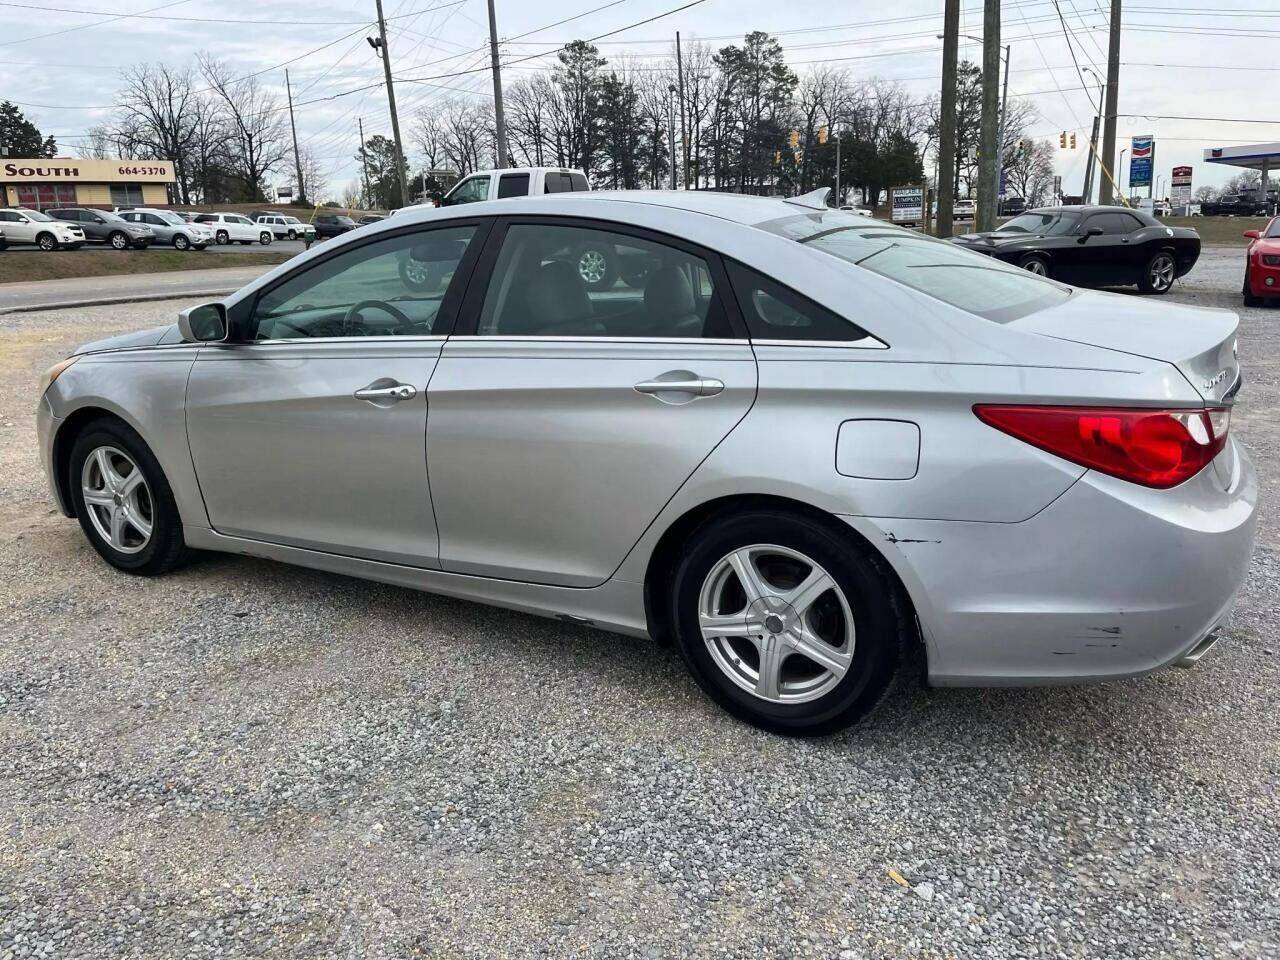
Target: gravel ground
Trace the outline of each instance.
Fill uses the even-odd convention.
[[[1241,311],[1246,384],[1234,423],[1262,473],[1262,516],[1252,573],[1223,643],[1198,669],[1091,687],[1021,691],[926,690],[915,682],[863,727],[829,739],[791,742],[735,723],[701,696],[669,649],[430,595],[235,557],[211,557],[171,577],[145,581],[111,572],[49,503],[35,456],[33,394],[36,375],[81,340],[168,320],[177,303],[0,316],[0,824],[0,957],[132,958],[699,957],[955,958],[1280,957],[1280,737],[1276,478],[1280,476],[1280,309]],[[1170,298],[1239,309],[1239,254],[1212,252]]]

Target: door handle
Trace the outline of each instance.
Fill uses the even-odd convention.
[[[371,401],[388,401],[395,402],[414,398],[417,394],[416,388],[409,384],[396,383],[386,386],[369,386],[355,390],[353,396],[357,399]]]
[[[721,380],[712,378],[669,379],[656,379],[643,381],[634,385],[634,389],[639,393],[652,395],[670,392],[692,393],[698,396],[713,396],[722,392],[725,385]]]

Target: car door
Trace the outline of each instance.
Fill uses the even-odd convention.
[[[1083,220],[1075,238],[1075,248],[1071,255],[1075,265],[1073,283],[1090,286],[1098,286],[1129,282],[1127,263],[1129,252],[1125,245],[1126,232],[1118,214],[1106,212],[1092,214]],[[1095,228],[1100,229],[1103,233],[1089,237],[1088,231]]]
[[[487,223],[475,220],[430,227],[419,224],[360,244],[344,246],[300,268],[231,309],[229,342],[203,348],[193,368],[187,395],[187,429],[193,460],[212,527],[220,533],[368,559],[432,568],[438,566],[438,543],[426,468],[426,390]]]
[[[33,226],[28,217],[15,210],[0,210],[0,224],[4,230],[7,243],[29,243],[34,242],[34,233]]]
[[[457,333],[447,343],[429,389],[427,456],[445,571],[584,588],[606,581],[669,499],[746,413],[756,396],[756,366],[717,258],[673,238],[564,218],[505,219],[494,229],[469,290]],[[620,280],[589,292],[574,255],[585,244],[624,247],[662,263],[635,288]]]
[[[1124,271],[1120,281],[1127,284],[1140,282],[1146,272],[1147,264],[1154,252],[1156,236],[1145,236],[1146,225],[1135,216],[1124,212],[1116,212],[1111,215],[1116,222],[1120,238],[1118,253],[1118,266]],[[1151,228],[1153,234],[1163,234],[1163,229]],[[1158,239],[1166,239],[1162,235]]]

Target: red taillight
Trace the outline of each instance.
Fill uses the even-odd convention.
[[[976,415],[984,422],[1008,434],[1065,459],[1137,484],[1163,489],[1178,485],[1202,470],[1225,447],[1231,410],[1224,408],[1164,410],[1054,406],[978,405],[973,408]]]

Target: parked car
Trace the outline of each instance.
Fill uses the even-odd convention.
[[[87,241],[107,244],[117,250],[144,249],[155,239],[155,234],[148,225],[127,222],[117,214],[107,211],[88,208],[62,208],[45,211],[51,216],[64,221],[75,223],[81,228]]]
[[[1212,201],[1208,200],[1200,202],[1202,216],[1266,216],[1269,212],[1265,201],[1241,194],[1224,195]]]
[[[314,240],[316,236],[316,229],[310,224],[304,224],[296,217],[284,214],[261,213],[255,217],[255,222],[270,228],[275,238],[293,240],[302,239],[308,243]]]
[[[130,223],[143,224],[151,228],[158,243],[168,243],[182,252],[191,249],[202,250],[214,241],[213,232],[209,227],[195,222],[189,223],[174,211],[154,208],[133,208],[119,211],[119,216]]]
[[[486,200],[569,192],[591,191],[591,185],[583,171],[563,168],[530,167],[479,171],[462,178],[442,197],[441,206],[451,206]]]
[[[1024,198],[1011,196],[1012,197],[1006,197],[1000,202],[999,211],[1000,216],[1010,217],[1018,215],[1026,211],[1026,202]]]
[[[1052,684],[1139,675],[1204,656],[1250,565],[1259,486],[1252,464],[1228,428],[1240,381],[1234,313],[1078,290],[902,228],[804,202],[725,194],[617,192],[402,214],[389,224],[340,237],[324,254],[279,267],[224,300],[185,309],[175,325],[89,343],[48,371],[37,415],[40,454],[58,502],[108,564],[137,575],[175,568],[192,548],[248,554],[435,591],[675,644],[702,689],[737,717],[786,734],[814,734],[848,725],[872,710],[921,648],[933,684]],[[662,265],[642,289],[587,290],[573,261],[549,252],[589,246],[634,246]],[[432,268],[439,281],[425,289],[407,282],[396,267],[403,257]]]
[[[366,225],[381,222],[387,217],[380,215],[373,215],[371,214],[363,216],[357,221],[359,225]]]
[[[1251,241],[1246,253],[1246,269],[1242,293],[1245,306],[1261,306],[1264,302],[1275,303],[1280,302],[1280,216],[1275,216],[1263,230],[1250,229],[1242,234]]]
[[[85,244],[85,237],[80,225],[59,220],[42,212],[25,208],[0,209],[0,229],[4,230],[7,244],[33,244],[45,251],[61,249],[75,249]]]
[[[334,214],[316,214],[313,223],[317,239],[326,239],[336,237],[355,229],[358,225],[349,216]]]
[[[1200,237],[1194,229],[1167,227],[1145,212],[1119,206],[1064,206],[1032,210],[1002,224],[996,231],[963,235],[952,242],[1035,273],[1080,286],[1111,286],[1136,285],[1146,294],[1164,294],[1171,288],[1175,279],[1191,271],[1200,253]]]
[[[205,225],[212,231],[216,243],[223,245],[235,242],[247,245],[256,242],[267,245],[272,242],[273,234],[270,228],[263,227],[243,215],[232,213],[201,213],[196,216],[195,222]]]
[[[7,248],[7,240],[2,230],[0,230],[0,250],[3,250]]]
[[[955,201],[953,205],[953,219],[958,221],[961,220],[974,220],[976,217],[976,201],[969,199],[961,199]]]

